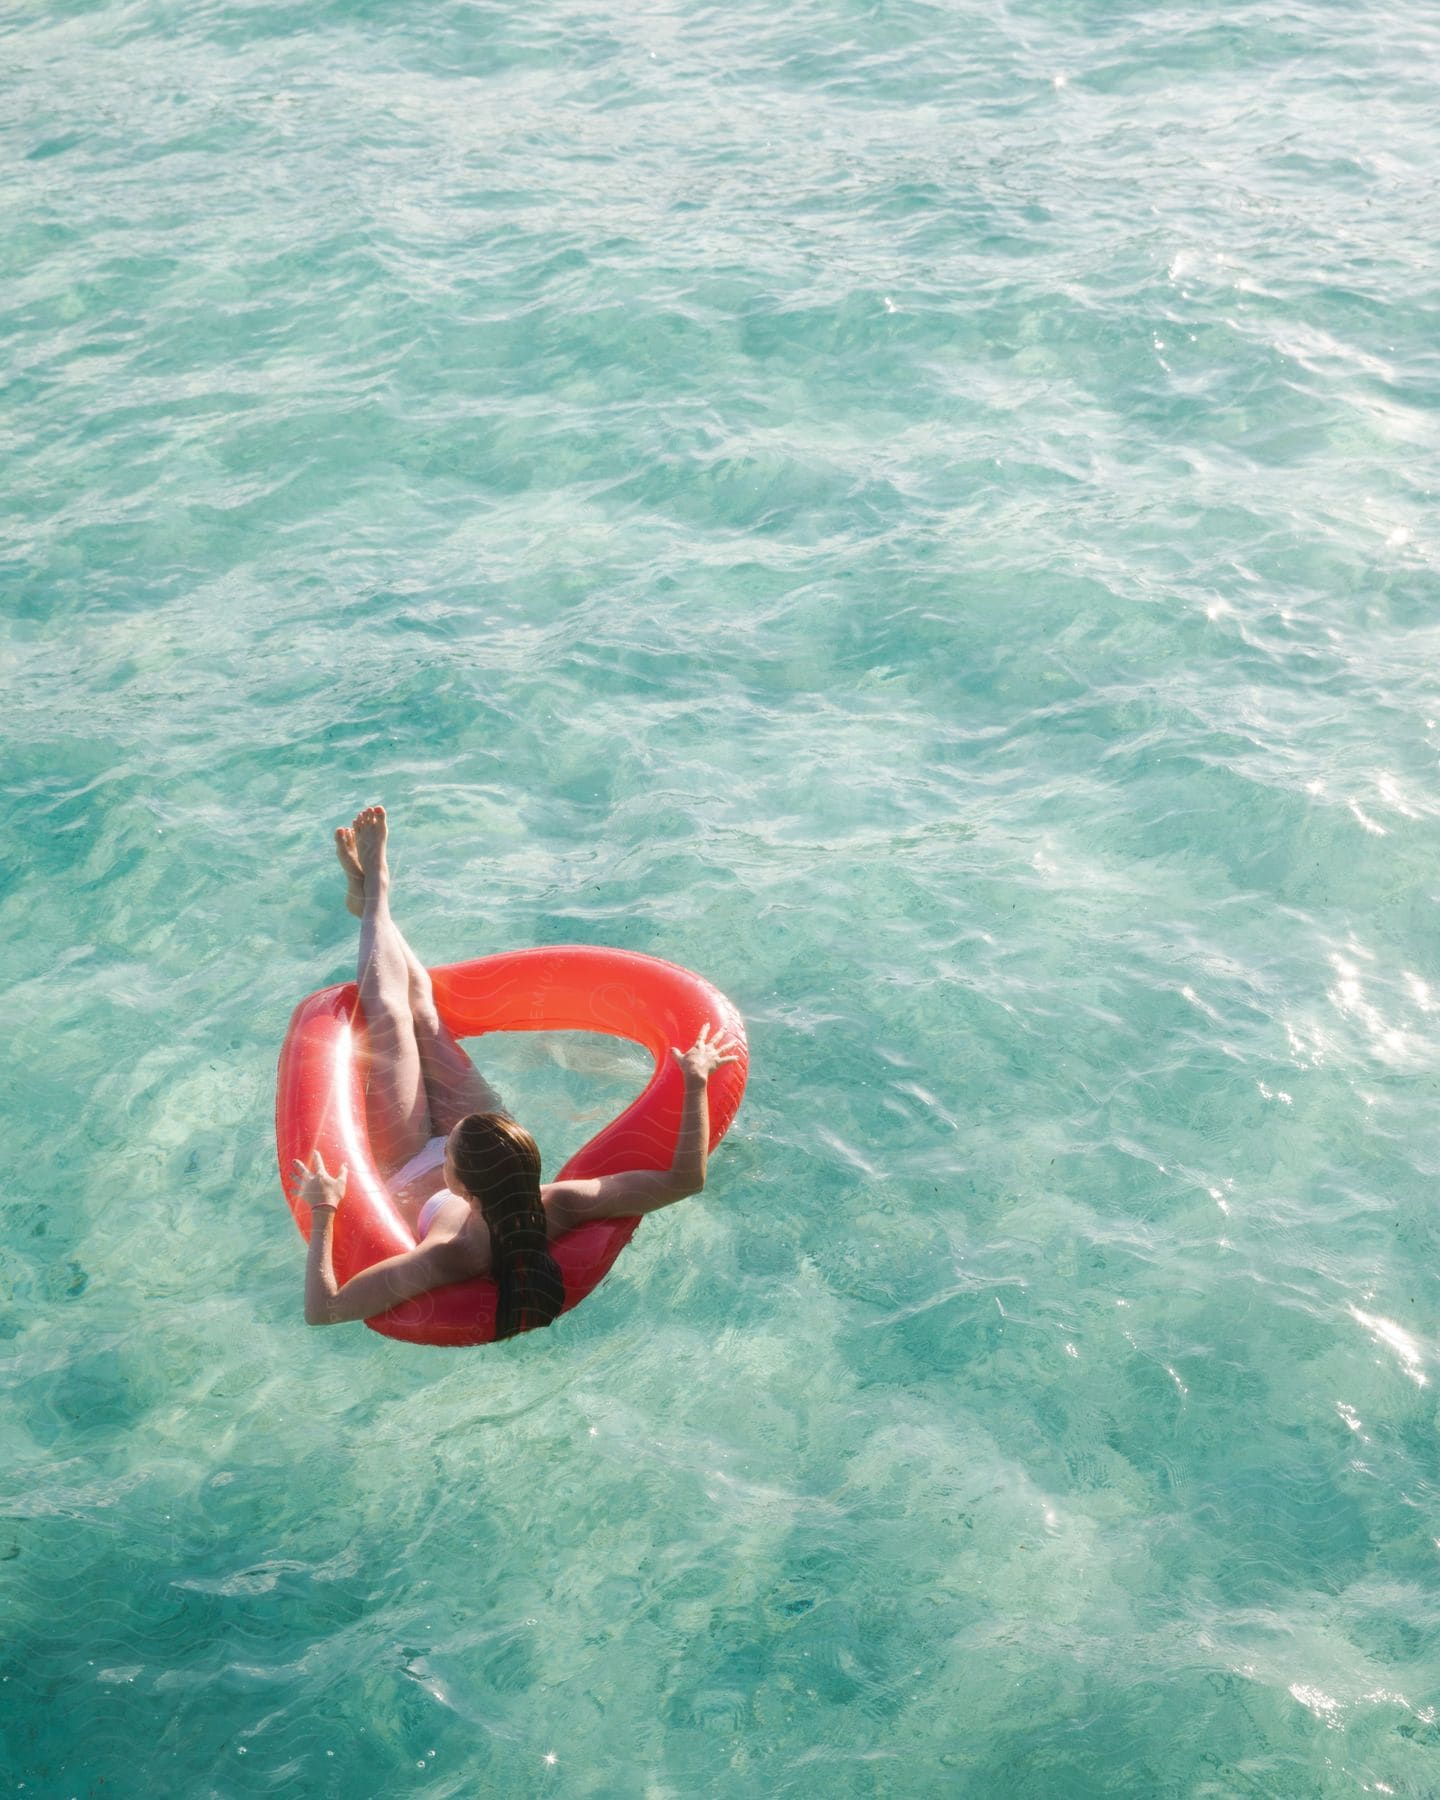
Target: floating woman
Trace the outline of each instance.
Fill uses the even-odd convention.
[[[390,915],[386,811],[371,805],[335,833],[337,853],[348,880],[347,906],[360,918],[358,991],[364,1021],[365,1107],[370,1146],[397,1210],[416,1236],[416,1247],[375,1263],[341,1284],[333,1265],[334,1220],[346,1192],[347,1168],[331,1174],[319,1152],[291,1166],[299,1197],[312,1211],[305,1283],[305,1319],[314,1326],[369,1319],[433,1289],[491,1274],[499,1288],[495,1338],[550,1324],[565,1305],[564,1282],[549,1245],[561,1235],[589,1222],[648,1214],[703,1189],[709,1141],[708,1081],[714,1070],[739,1060],[737,1042],[704,1026],[690,1051],[671,1050],[685,1080],[677,1146],[669,1170],[640,1170],[541,1184],[539,1150],[440,1019],[428,975]]]

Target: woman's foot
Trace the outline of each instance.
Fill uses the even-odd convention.
[[[356,850],[354,827],[346,826],[335,829],[335,838],[337,855],[347,878],[346,908],[357,917],[363,915],[365,886],[365,877]]]
[[[362,905],[364,897],[384,896],[388,890],[389,875],[386,848],[388,827],[384,806],[374,805],[362,809],[356,816],[352,826],[356,857],[362,876]]]

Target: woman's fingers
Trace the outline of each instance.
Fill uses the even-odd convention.
[[[321,1153],[317,1147],[312,1153],[308,1162],[292,1159],[291,1167],[293,1180],[302,1190],[308,1182],[319,1181],[323,1183],[338,1182],[343,1188],[348,1176],[348,1164],[342,1166],[337,1175],[332,1176],[326,1167]]]
[[[724,1034],[707,1021],[701,1027],[695,1043],[688,1052],[682,1052],[678,1046],[671,1046],[671,1053],[675,1060],[683,1065],[687,1059],[704,1053],[702,1060],[707,1061],[712,1068],[740,1060],[743,1044],[738,1036]],[[710,1036],[713,1029],[717,1035]]]

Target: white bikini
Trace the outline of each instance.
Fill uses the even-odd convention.
[[[442,1134],[430,1138],[390,1179],[391,1188],[403,1188],[422,1175],[443,1164],[447,1136]]]
[[[442,1134],[432,1138],[390,1178],[391,1189],[400,1189],[444,1164],[447,1135]],[[452,1191],[443,1186],[423,1202],[416,1220],[415,1232],[417,1243],[425,1238],[445,1202],[454,1196]]]

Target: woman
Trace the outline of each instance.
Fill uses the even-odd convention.
[[[417,1246],[338,1284],[333,1271],[334,1214],[344,1198],[347,1169],[331,1175],[317,1149],[309,1165],[293,1164],[299,1194],[313,1210],[305,1284],[305,1322],[326,1325],[370,1317],[434,1288],[492,1273],[499,1288],[497,1338],[550,1323],[564,1305],[563,1281],[547,1243],[586,1221],[648,1213],[703,1189],[709,1136],[707,1084],[713,1070],[737,1059],[730,1041],[711,1040],[707,1025],[689,1052],[672,1051],[685,1076],[685,1096],[676,1151],[669,1171],[635,1171],[586,1180],[540,1184],[540,1152],[438,1017],[429,977],[389,914],[386,812],[372,805],[335,833],[337,851],[349,882],[348,907],[360,917],[359,996],[365,1022],[366,1108],[370,1144],[399,1211],[415,1231]]]

